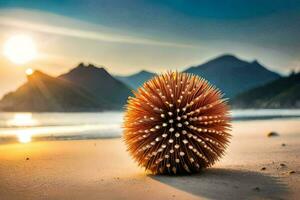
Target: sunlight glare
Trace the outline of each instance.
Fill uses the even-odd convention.
[[[19,142],[22,143],[27,143],[31,142],[32,138],[32,136],[29,132],[25,131],[22,131],[18,132],[16,136],[17,136]]]
[[[27,69],[26,69],[25,73],[27,73],[25,74],[29,76],[33,74],[34,70],[30,68],[29,68]]]
[[[19,114],[15,114],[13,119],[12,119],[7,122],[9,124],[7,125],[14,126],[19,126],[17,127],[24,126],[33,126],[37,124],[36,119],[35,121],[32,117],[32,113],[17,113]]]
[[[28,36],[24,35],[16,35],[11,37],[5,42],[4,47],[4,55],[10,60],[16,64],[24,64],[36,58],[37,54],[36,46],[32,38]]]

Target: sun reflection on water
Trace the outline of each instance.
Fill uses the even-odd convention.
[[[21,129],[16,131],[14,135],[16,135],[17,139],[20,143],[30,143],[32,140],[33,131],[29,130],[24,130],[24,128],[28,127],[32,127],[37,125],[37,120],[33,119],[32,113],[16,113],[18,114],[14,114],[13,118],[7,121],[7,123],[9,126],[18,127]]]
[[[32,141],[32,134],[28,131],[27,131],[21,130],[23,131],[18,131],[16,134],[17,138],[20,143],[28,143]]]
[[[15,114],[13,118],[7,122],[9,124],[7,125],[20,127],[25,126],[35,126],[37,123],[37,121],[33,119],[32,114],[33,113],[17,113],[19,114]]]

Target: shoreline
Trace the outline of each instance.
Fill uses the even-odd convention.
[[[20,132],[24,130],[27,132],[33,131],[38,133],[32,134],[32,141],[36,142],[45,141],[57,141],[90,140],[98,140],[105,139],[122,138],[122,129],[118,128],[113,135],[109,135],[108,131],[101,131],[105,133],[99,134],[99,131],[95,130],[91,130],[90,132],[84,133],[79,132],[75,134],[68,133],[68,134],[61,130],[61,133],[51,133],[51,128],[56,129],[60,127],[67,127],[65,126],[50,126],[49,133],[44,132],[47,127],[41,126],[34,126],[30,127],[20,127],[4,128],[0,128],[0,145],[9,144],[13,144],[18,143],[18,136]],[[244,118],[239,120],[234,118],[232,121],[233,124],[244,123],[259,123],[268,122],[272,123],[286,121],[300,121],[300,116],[298,117],[292,116],[294,117],[282,117],[280,118],[271,116],[267,118],[250,118],[246,119]],[[41,129],[43,133],[39,135],[38,130]],[[5,134],[5,130],[8,130],[9,134]],[[270,128],[268,131],[277,131]],[[2,132],[5,135],[1,135]],[[12,134],[15,132],[17,134]],[[72,127],[72,125],[69,126]]]

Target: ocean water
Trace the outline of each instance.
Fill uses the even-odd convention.
[[[121,137],[122,133],[122,128],[123,112],[117,112],[87,113],[6,113],[0,112],[0,143],[14,142],[27,143],[40,140],[67,140],[90,139],[106,138]],[[233,120],[261,120],[275,118],[299,118],[300,121],[300,109],[286,110],[270,110],[272,109],[265,110],[233,110],[231,113]]]

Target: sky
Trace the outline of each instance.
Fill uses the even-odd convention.
[[[25,70],[30,67],[55,76],[74,68],[79,62],[92,63],[98,66],[104,66],[111,74],[126,75],[134,73],[143,69],[155,72],[161,72],[171,69],[181,70],[193,65],[197,65],[223,54],[233,54],[242,59],[250,61],[257,60],[269,69],[282,74],[288,74],[293,70],[300,71],[300,1],[284,0],[225,0],[221,1],[213,0],[84,0],[45,0],[41,1],[26,0],[22,1],[14,0],[0,0],[0,96],[7,92],[15,89],[26,80]],[[36,58],[27,63],[20,65],[14,64],[3,53],[3,46],[10,36],[24,34],[30,36],[36,45],[38,54]]]

